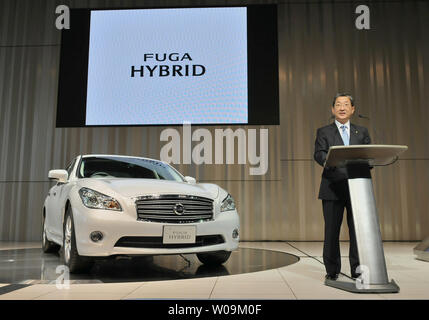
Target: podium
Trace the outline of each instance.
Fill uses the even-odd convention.
[[[348,182],[359,257],[360,264],[358,272],[362,274],[355,282],[351,282],[326,279],[325,285],[352,292],[361,293],[394,293],[399,292],[399,286],[395,283],[393,279],[389,282],[380,230],[379,221],[374,194],[370,170],[373,166],[384,166],[389,165],[395,162],[400,154],[408,149],[408,146],[386,145],[352,145],[348,146],[333,146],[329,149],[325,163],[325,167],[342,167],[346,168],[348,176]]]

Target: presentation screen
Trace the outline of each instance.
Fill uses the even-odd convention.
[[[102,10],[79,9],[72,10],[71,29],[63,31],[62,40],[57,118],[57,127],[90,126],[180,125],[186,122],[198,125],[278,124],[277,28],[272,23],[261,28],[261,21],[256,19],[256,7],[205,7],[194,8],[130,9]],[[261,16],[271,20],[276,13],[275,6],[262,6],[266,12]]]

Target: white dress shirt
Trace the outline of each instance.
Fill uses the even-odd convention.
[[[350,138],[350,120],[348,121],[344,124],[346,126],[346,130],[349,138]],[[336,119],[335,122],[338,128],[340,135],[342,134],[342,130],[341,127],[343,124],[339,122]]]
[[[349,139],[349,145],[350,143],[350,121],[348,121],[344,124],[340,123],[339,121],[335,120],[335,122],[337,126],[341,137],[342,137],[342,131],[341,126],[345,125],[346,127],[346,131],[348,135]]]

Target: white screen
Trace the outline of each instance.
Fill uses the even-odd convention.
[[[104,10],[91,12],[86,115],[86,125],[124,125],[181,124],[185,121],[198,124],[235,123],[248,123],[247,63],[247,38],[246,7],[232,8],[147,9],[137,10]]]

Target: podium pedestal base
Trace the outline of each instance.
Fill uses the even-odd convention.
[[[355,282],[332,280],[325,280],[325,285],[346,291],[356,293],[398,293],[400,289],[398,285],[394,282],[393,278],[390,283],[384,284],[371,284],[367,285],[360,289],[357,287]]]

